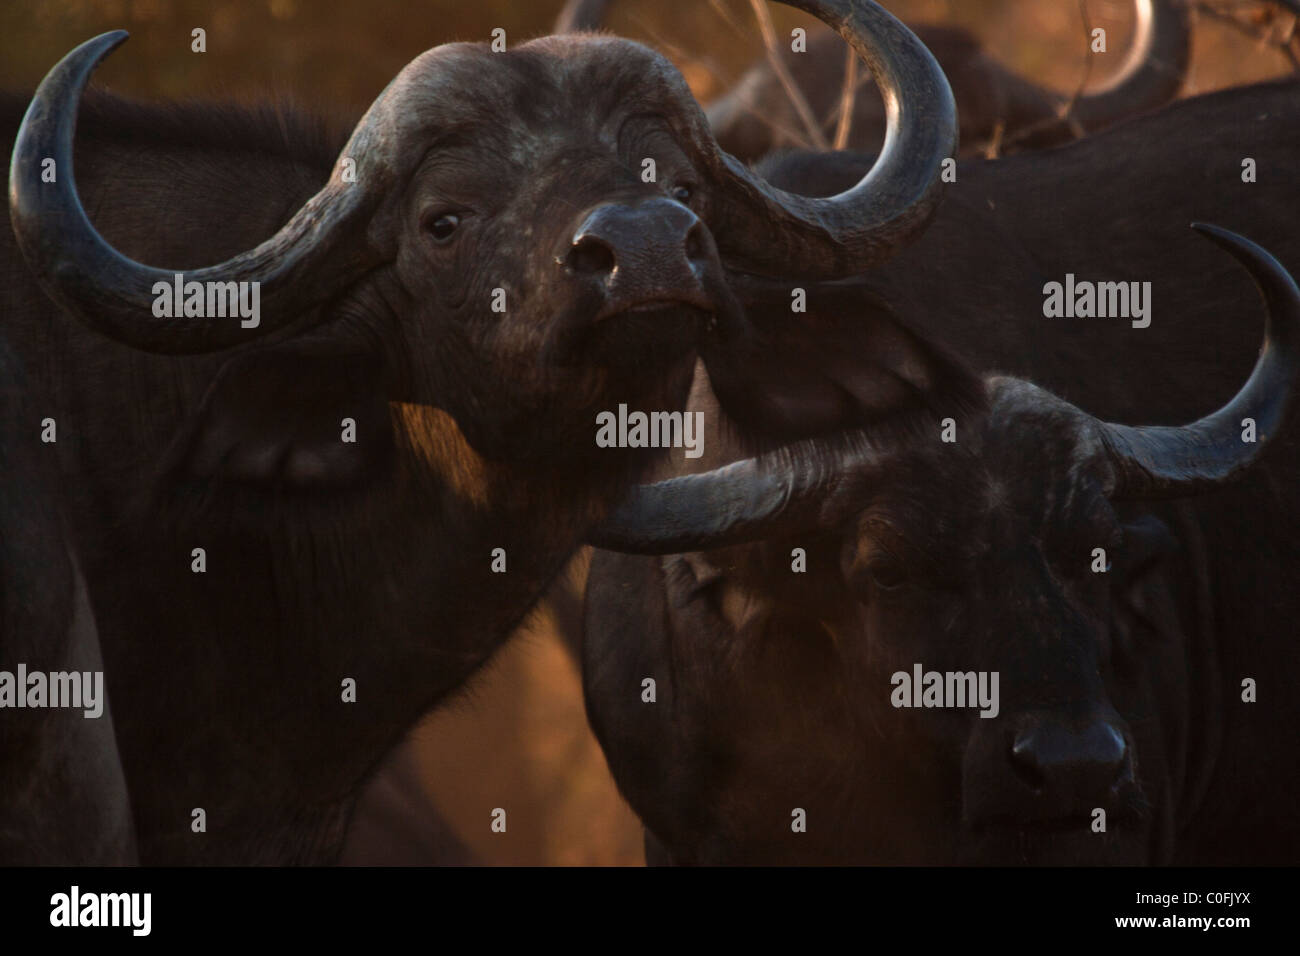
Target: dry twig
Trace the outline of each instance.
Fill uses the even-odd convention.
[[[1075,138],[1081,138],[1086,132],[1074,115],[1078,102],[1083,95],[1090,78],[1093,62],[1091,50],[1092,34],[1092,24],[1087,5],[1087,0],[1079,0],[1080,15],[1083,21],[1086,41],[1083,75],[1071,96],[1059,108],[1056,116],[1029,125],[1020,129],[1006,138],[1005,145],[1013,145],[1021,143],[1041,132],[1062,123],[1066,124]],[[991,150],[1000,151],[1003,145],[1000,131],[995,140],[986,146],[986,154]]]
[[[1085,132],[1074,117],[1074,112],[1080,99],[1083,95],[1091,74],[1094,58],[1091,51],[1091,46],[1093,29],[1086,0],[1079,0],[1079,6],[1080,14],[1084,24],[1084,34],[1087,39],[1087,46],[1085,54],[1083,75],[1070,98],[1059,113],[1062,120],[1069,124],[1072,132],[1076,138],[1082,137]]]
[[[1260,0],[1199,0],[1193,5],[1200,15],[1229,26],[1266,47],[1271,47],[1287,59],[1293,71],[1300,72],[1300,61],[1296,49],[1297,27],[1300,22],[1300,0],[1269,0],[1261,5]],[[1275,7],[1289,12],[1289,23],[1282,25],[1280,12]]]
[[[858,86],[857,81],[857,56],[850,46],[846,51],[846,59],[839,108],[839,116],[832,148],[838,150],[844,149],[849,139]]]
[[[777,76],[808,134],[808,138],[818,150],[825,150],[829,148],[825,138],[808,103],[790,73],[780,55],[774,26],[764,0],[749,0],[761,32],[768,61],[773,71]]]
[[[633,20],[657,48],[678,62],[693,66],[704,71],[717,83],[719,89],[727,89],[733,85],[732,79],[722,74],[709,59],[697,56],[674,44],[658,32],[640,16],[633,15]],[[770,116],[761,112],[752,105],[746,103],[741,106],[746,114],[754,117],[782,136],[801,148],[808,148],[811,144],[800,132],[776,121]]]

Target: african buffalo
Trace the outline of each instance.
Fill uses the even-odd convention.
[[[1253,273],[1270,310],[1259,361],[1245,386],[1226,406],[1186,426],[1112,425],[1022,378],[987,377],[984,409],[917,434],[877,426],[834,445],[810,444],[638,490],[599,539],[622,550],[681,552],[699,546],[691,521],[697,511],[712,516],[711,540],[769,534],[768,540],[719,551],[652,558],[597,551],[589,579],[584,677],[589,716],[621,789],[646,824],[649,859],[676,863],[1296,863],[1300,858],[1300,818],[1293,812],[1300,762],[1292,730],[1300,716],[1294,625],[1300,602],[1300,423],[1288,416],[1300,374],[1300,291],[1284,268],[1261,248],[1227,231],[1202,227]],[[1237,317],[1212,306],[1176,320],[1189,338]],[[1140,395],[1142,382],[1109,382],[1095,365],[1082,392]]]
[[[1055,145],[1165,105],[1179,96],[1191,56],[1190,9],[1185,0],[1135,0],[1134,39],[1122,66],[1108,82],[1071,102],[1071,97],[1046,89],[1006,69],[986,53],[976,37],[961,28],[918,24],[911,27],[936,58],[951,83],[957,101],[962,149],[972,154],[986,150],[995,140],[1001,153]],[[721,148],[744,161],[755,161],[773,151],[808,145],[804,124],[771,63],[762,62],[750,68],[732,88],[705,108]],[[818,31],[808,38],[806,51],[796,52],[787,44],[780,48],[781,61],[803,95],[828,144],[835,135],[846,66],[844,46],[832,31]],[[846,147],[856,151],[876,152],[884,141],[886,113],[884,103],[866,75],[859,80]],[[571,0],[556,21],[556,32],[597,29],[602,23],[611,0]]]
[[[875,4],[853,0],[800,0],[853,43],[900,105],[890,146],[858,188],[830,202],[777,193],[717,147],[681,76],[660,55],[626,40],[582,35],[546,38],[500,53],[480,44],[441,45],[411,62],[376,100],[345,143],[295,114],[243,109],[149,106],[81,93],[94,66],[126,36],[111,33],[82,44],[48,74],[21,123],[10,108],[5,127],[15,136],[0,288],[7,330],[48,398],[69,522],[96,612],[143,862],[316,862],[334,859],[359,784],[416,718],[460,687],[510,633],[591,526],[662,452],[597,446],[596,415],[615,408],[680,410],[700,354],[724,404],[757,444],[832,432],[879,415],[874,394],[856,395],[858,368],[824,361],[826,348],[861,355],[863,375],[890,374],[895,356],[789,325],[787,278],[834,279],[881,263],[921,231],[939,197],[942,162],[955,150],[955,111],[943,73],[911,34]],[[942,405],[949,382],[938,364],[895,370],[920,379],[906,406]],[[740,275],[770,276],[768,298],[731,291]]]
[[[15,357],[0,339],[0,865],[116,865],[136,862],[130,805],[102,675],[103,670],[93,611],[60,511],[49,454],[40,438],[43,415]]]
[[[1291,213],[1300,203],[1300,184],[1289,174],[1300,151],[1300,85],[1290,79],[1196,97],[1050,152],[962,163],[924,237],[894,260],[847,283],[808,286],[809,311],[830,311],[869,327],[881,321],[899,322],[959,355],[973,368],[996,369],[1028,380],[1105,420],[1179,423],[1202,417],[1246,377],[1258,351],[1249,287],[1202,244],[1189,248],[1181,236],[1192,219],[1220,221],[1260,241],[1292,272],[1300,272],[1300,244]],[[1212,862],[1260,862],[1296,858],[1295,820],[1272,800],[1300,786],[1294,752],[1278,751],[1275,728],[1293,725],[1295,674],[1269,655],[1278,645],[1228,639],[1235,633],[1264,636],[1300,614],[1294,541],[1300,540],[1294,489],[1296,439],[1292,427],[1257,474],[1201,502],[1191,525],[1181,503],[1173,531],[1184,540],[1183,563],[1209,555],[1186,583],[1217,631],[1205,638],[1205,620],[1184,631],[1224,658],[1188,662],[1187,675],[1169,675],[1175,711],[1191,698],[1195,721],[1186,738],[1138,745],[1139,761],[1181,767],[1190,753],[1200,762],[1170,783],[1160,822],[1176,829],[1153,836],[1148,858]],[[587,703],[623,790],[641,812],[654,813],[636,777],[618,774],[624,757],[658,768],[669,751],[680,764],[732,745],[723,735],[683,743],[671,734],[631,733],[620,678],[642,680],[661,657],[631,658],[639,631],[618,631],[611,581],[622,577],[629,600],[658,601],[651,563],[602,555],[594,566],[605,577],[589,591]],[[1043,289],[1071,274],[1088,279],[1150,281],[1151,322],[1142,329],[1126,319],[1046,318]],[[761,606],[745,633],[825,600],[843,608],[848,590],[832,535],[830,552],[809,550],[808,576],[752,589]],[[758,167],[779,188],[833,195],[868,159],[843,152],[776,157]],[[882,815],[882,826],[895,825],[895,843],[843,848],[856,859],[941,859],[947,833],[894,809]],[[727,580],[765,552],[691,557],[674,568],[703,580],[702,601],[710,591],[735,594]],[[1240,680],[1269,672],[1281,694],[1243,705]],[[677,463],[677,471],[698,470],[743,457],[741,449],[714,440],[712,461]],[[724,779],[725,771],[696,765],[681,772],[705,788]],[[717,659],[707,651],[673,659],[673,667],[710,666]],[[948,764],[948,810],[958,806],[961,780]],[[1006,860],[1005,853],[963,847],[962,859]],[[934,488],[917,474],[918,508],[929,507]],[[712,411],[706,380],[702,380],[691,407]],[[925,546],[950,533],[939,510]],[[1050,472],[1034,461],[1024,465],[1024,480],[1042,480]],[[678,800],[684,818],[707,802]],[[1135,537],[1143,548],[1160,543],[1161,533]],[[709,414],[718,436],[725,439],[725,423]],[[776,570],[790,574],[788,549]],[[1231,829],[1242,842],[1215,841]],[[816,690],[829,698],[837,680]],[[962,495],[949,478],[950,497]]]

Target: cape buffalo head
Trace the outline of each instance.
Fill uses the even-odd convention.
[[[1213,227],[1198,227],[1246,265],[1270,309],[1262,353],[1248,382],[1223,409],[1183,427],[1135,427],[1106,423],[1024,380],[988,378],[986,410],[923,437],[859,433],[835,451],[812,445],[639,489],[597,542],[624,551],[663,553],[696,547],[681,513],[708,501],[731,501],[720,540],[775,534],[762,544],[665,558],[657,572],[664,594],[663,630],[631,647],[601,637],[585,663],[589,712],[621,787],[675,861],[798,862],[1136,863],[1168,860],[1177,828],[1196,799],[1200,711],[1221,693],[1203,672],[1212,658],[1196,514],[1155,502],[1211,492],[1246,473],[1280,432],[1300,375],[1300,291],[1280,264],[1254,243]],[[587,646],[605,608],[617,606],[620,555],[593,566]],[[634,674],[662,676],[657,711],[619,690],[632,674],[610,662],[621,653],[637,657]],[[806,832],[791,830],[792,807],[806,812]]]
[[[116,340],[150,352],[193,353],[240,347],[262,337],[357,331],[379,357],[388,400],[435,406],[450,414],[472,448],[488,458],[523,462],[594,454],[594,414],[624,402],[646,410],[680,408],[697,351],[722,383],[733,417],[760,430],[794,421],[805,435],[845,425],[843,401],[822,402],[827,418],[809,422],[806,399],[843,390],[810,361],[760,400],[744,383],[753,362],[763,361],[764,337],[728,285],[735,274],[820,279],[848,275],[880,261],[923,228],[938,198],[940,163],[955,150],[954,107],[946,82],[932,58],[906,29],[871,2],[806,0],[798,4],[837,28],[863,56],[892,101],[889,141],[874,169],[854,188],[828,201],[777,192],[718,148],[682,77],[663,57],[633,42],[607,37],[549,37],[498,53],[481,44],[447,44],[420,55],[393,80],[358,124],[326,185],[266,242],[215,266],[183,270],[162,269],[125,259],[96,232],[81,206],[73,177],[72,146],[79,97],[95,65],[126,38],[120,31],[86,42],[51,71],[34,98],[13,151],[10,203],[16,235],[34,273],[65,310]],[[261,314],[256,328],[235,318],[156,313],[157,291],[175,283],[257,283]],[[45,158],[56,160],[57,180],[42,180]],[[783,417],[782,395],[800,407]]]

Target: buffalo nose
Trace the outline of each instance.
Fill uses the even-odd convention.
[[[1073,728],[1059,721],[1045,720],[1035,722],[1021,729],[1015,738],[1011,748],[1011,760],[1017,774],[1036,790],[1089,799],[1104,798],[1120,780],[1130,774],[1129,752],[1123,733],[1108,720],[1096,719],[1081,728]]]
[[[656,198],[636,204],[605,203],[590,211],[576,230],[563,264],[575,274],[600,281],[611,293],[621,284],[630,297],[637,294],[636,286],[644,285],[649,294],[657,287],[698,281],[701,265],[709,258],[711,250],[704,226],[694,212],[680,203],[666,198]]]

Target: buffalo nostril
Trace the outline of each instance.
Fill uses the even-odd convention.
[[[1095,725],[1091,730],[1091,745],[1084,759],[1095,767],[1099,781],[1103,781],[1108,785],[1114,785],[1126,771],[1129,763],[1127,743],[1119,730],[1109,723],[1104,723],[1099,726]]]
[[[566,264],[573,272],[584,275],[607,275],[613,272],[617,264],[615,253],[611,246],[602,239],[592,235],[584,235],[575,239],[566,259]]]
[[[1034,749],[1031,739],[1023,734],[1016,738],[1011,749],[1011,763],[1016,775],[1034,790],[1038,791],[1042,789],[1046,782],[1046,778]]]
[[[1015,773],[1035,790],[1054,785],[1100,792],[1111,788],[1129,773],[1128,747],[1122,733],[1108,721],[1097,721],[1077,732],[1053,723],[1037,724],[1019,732],[1012,745],[1010,756]]]
[[[685,253],[689,261],[695,261],[705,257],[706,253],[703,235],[704,231],[703,225],[698,222],[688,231],[685,242]]]

